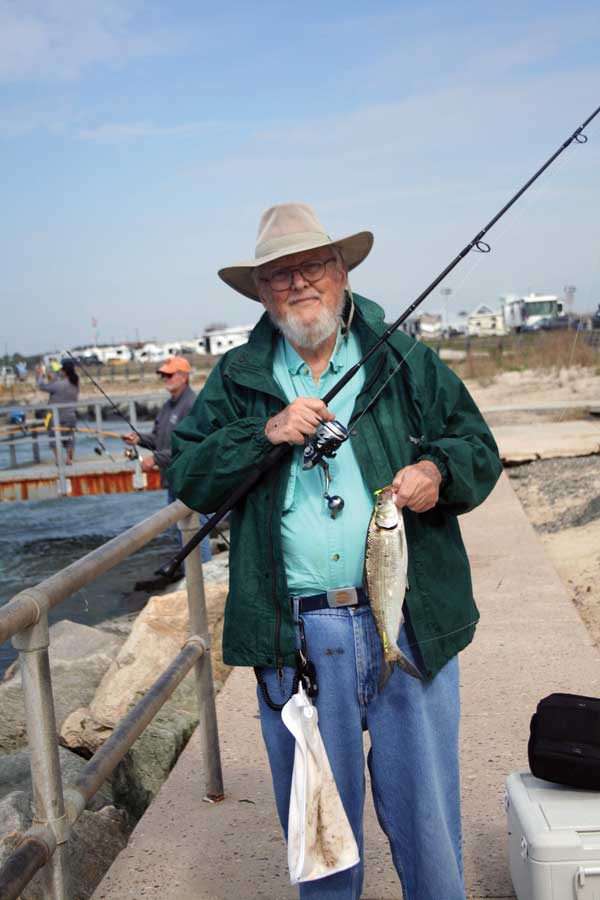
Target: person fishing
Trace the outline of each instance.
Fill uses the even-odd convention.
[[[79,377],[75,370],[74,363],[69,359],[63,359],[57,371],[57,376],[46,382],[39,377],[36,384],[39,389],[47,392],[51,401],[56,404],[77,403],[79,396]],[[77,420],[77,406],[59,408],[60,432],[59,439],[66,452],[66,465],[72,465],[74,456],[74,439]],[[55,429],[50,425],[47,432],[51,435],[50,445],[54,453],[56,463],[58,466],[58,447],[55,438]]]
[[[365,260],[373,245],[373,235],[367,230],[333,241],[309,205],[291,202],[269,208],[261,218],[254,258],[219,270],[225,284],[266,308],[247,343],[226,353],[213,370],[189,414],[175,429],[168,477],[172,492],[194,510],[216,509],[278,443],[294,446],[280,467],[269,471],[231,512],[230,587],[225,616],[222,657],[229,664],[255,667],[261,725],[272,774],[277,809],[286,838],[295,743],[279,712],[297,686],[298,659],[309,660],[318,689],[315,697],[321,733],[337,787],[361,854],[361,861],[344,872],[300,884],[300,898],[360,898],[363,879],[364,729],[371,736],[368,758],[374,802],[406,897],[412,900],[464,900],[458,758],[459,678],[457,654],[473,640],[478,614],[457,517],[484,501],[502,471],[495,441],[463,383],[431,350],[400,332],[393,333],[327,406],[321,399],[386,330],[382,308],[351,290],[347,274]],[[378,526],[405,529],[407,559],[397,564],[398,580],[395,617],[400,634],[388,636],[386,653],[363,580],[365,548],[377,491]],[[305,446],[319,430],[339,420],[351,433],[327,464],[305,468]],[[390,517],[389,496],[400,515]],[[372,578],[378,579],[378,565],[371,563]],[[387,652],[397,640],[398,654]]]
[[[130,446],[138,445],[153,452],[149,455],[144,457],[141,464],[142,471],[148,472],[156,468],[160,470],[161,486],[167,489],[167,503],[172,503],[176,498],[168,486],[166,475],[167,468],[171,460],[171,439],[174,428],[190,411],[197,396],[189,384],[191,369],[190,363],[183,357],[175,355],[170,357],[158,368],[157,372],[170,396],[161,409],[156,419],[151,433],[141,435],[137,432],[131,431],[123,435],[124,442]],[[202,562],[209,561],[212,557],[209,538],[205,537],[201,543]],[[206,522],[206,517],[201,515],[201,522]],[[181,534],[178,529],[178,539],[181,544]]]

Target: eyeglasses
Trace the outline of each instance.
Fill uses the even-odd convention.
[[[175,373],[169,373],[159,372],[161,379],[168,379],[172,378]]]
[[[259,279],[269,284],[272,290],[277,291],[283,291],[287,290],[291,287],[294,273],[299,272],[304,280],[312,284],[323,278],[326,272],[326,266],[330,261],[335,261],[336,257],[332,256],[324,260],[308,260],[297,266],[275,270],[267,277],[262,277]]]

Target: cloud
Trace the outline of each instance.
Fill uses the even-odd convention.
[[[163,27],[146,21],[143,16],[144,6],[137,0],[20,0],[19,4],[7,0],[0,0],[0,83],[71,81],[79,77],[87,68],[97,63],[124,64],[131,60],[180,52],[189,41],[183,30]]]
[[[118,143],[131,140],[161,137],[193,137],[204,133],[211,128],[223,128],[219,123],[204,122],[186,123],[171,126],[159,125],[143,121],[131,122],[107,122],[93,128],[80,129],[76,132],[76,136],[83,140],[113,143]]]

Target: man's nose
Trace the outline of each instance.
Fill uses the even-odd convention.
[[[291,289],[301,289],[310,283],[306,279],[302,274],[300,268],[296,268],[291,270]]]

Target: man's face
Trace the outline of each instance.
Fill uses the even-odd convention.
[[[256,282],[260,299],[276,325],[293,344],[302,347],[315,347],[327,339],[338,326],[343,306],[347,274],[341,258],[333,247],[328,246],[286,256],[258,268]],[[322,276],[315,280],[309,264],[319,262],[325,265]],[[298,268],[303,265],[307,266],[304,273]],[[278,289],[282,284],[288,284],[286,288]]]
[[[187,374],[179,371],[169,375],[161,373],[161,378],[164,385],[171,395],[177,396],[181,391],[187,382]]]

